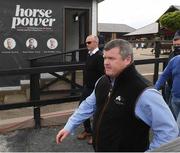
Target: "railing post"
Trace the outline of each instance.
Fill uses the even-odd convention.
[[[76,75],[76,71],[74,70],[72,70],[71,77],[71,83],[72,81],[71,85],[71,89],[75,89]],[[72,63],[75,63],[76,61],[76,52],[73,52],[72,55]],[[72,92],[71,94],[73,94]]]
[[[40,74],[36,73],[38,74],[31,74],[30,77],[30,100],[40,100],[40,83],[39,85]],[[38,106],[39,107],[34,107],[34,114],[35,128],[41,128],[40,112],[40,107]],[[35,65],[34,60],[32,60],[31,63],[31,67],[34,67]]]
[[[164,86],[162,89],[162,95],[164,99],[166,99],[165,88]],[[167,65],[168,61],[164,62],[163,63],[163,71]]]
[[[157,61],[155,61],[154,68],[154,73],[153,82],[155,85],[156,80],[157,82],[159,71],[159,62]],[[160,54],[160,53],[161,47],[160,49],[161,46],[160,41],[155,41],[155,58],[159,58]]]

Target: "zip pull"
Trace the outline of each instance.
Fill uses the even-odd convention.
[[[112,91],[112,87],[111,87],[108,94],[108,98],[110,98]]]

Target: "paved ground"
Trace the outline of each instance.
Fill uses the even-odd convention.
[[[62,126],[58,126],[60,127],[53,127],[37,129],[32,129],[18,130],[4,135],[0,134],[0,152],[93,152],[93,150],[92,146],[87,144],[86,140],[77,140],[76,137],[77,133],[81,130],[82,130],[82,126],[78,128],[73,135],[71,135],[64,140],[62,144],[56,144],[55,139],[57,133]]]

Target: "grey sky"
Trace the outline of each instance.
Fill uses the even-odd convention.
[[[134,28],[140,28],[156,21],[171,5],[179,5],[180,7],[180,0],[104,0],[104,1],[98,4],[98,22],[101,23],[111,23],[126,24]]]

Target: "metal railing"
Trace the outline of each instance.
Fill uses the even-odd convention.
[[[71,71],[82,70],[84,66],[84,64],[74,64],[70,65],[50,66],[37,67],[21,69],[13,70],[15,69],[10,70],[6,70],[0,71],[0,75],[22,75],[26,74],[30,75],[30,100],[29,102],[25,102],[10,104],[4,104],[0,105],[0,110],[4,110],[11,109],[27,107],[34,107],[34,112],[35,128],[39,128],[41,127],[40,116],[40,107],[42,106],[56,104],[60,104],[60,103],[76,101],[80,99],[80,95],[74,95],[66,97],[63,97],[59,99],[40,100],[40,83],[39,85],[40,75],[42,73],[50,73],[60,71]],[[135,60],[135,64],[137,65],[148,64],[153,64],[158,65],[162,62],[165,68],[167,58],[155,58],[155,59]],[[159,70],[155,69],[154,70],[154,81],[157,80]]]
[[[48,66],[34,67],[30,68],[5,70],[0,71],[0,76],[19,75],[29,75],[30,77],[30,101],[26,102],[17,103],[11,104],[4,104],[0,105],[0,110],[4,110],[17,108],[28,107],[34,107],[34,112],[35,128],[39,128],[41,126],[40,121],[40,106],[43,106],[49,104],[57,104],[61,102],[74,101],[78,100],[80,97],[80,95],[75,95],[64,97],[54,100],[55,99],[47,100],[40,100],[40,74],[43,73],[50,73],[66,71],[74,71],[81,70],[84,68],[84,64],[67,64],[69,65]],[[71,90],[68,91],[71,92]]]
[[[58,99],[40,100],[41,90],[45,88],[46,87],[40,87],[40,74],[43,73],[48,73],[52,74],[57,77],[65,80],[66,82],[71,83],[71,88],[68,92],[70,93],[75,91],[75,89],[81,90],[82,85],[80,85],[75,81],[76,79],[76,71],[81,70],[83,71],[84,65],[84,63],[77,62],[76,59],[76,55],[77,51],[81,51],[85,49],[80,49],[78,50],[72,51],[67,53],[58,53],[60,54],[46,56],[30,59],[31,64],[31,68],[14,69],[2,70],[0,72],[0,76],[4,76],[23,75],[29,75],[30,81],[30,101],[10,104],[1,104],[0,106],[0,110],[4,110],[21,108],[26,107],[32,107],[34,108],[34,112],[35,128],[40,128],[41,126],[41,116],[40,107],[42,106],[56,104],[60,104],[62,103],[76,101],[80,99],[80,95],[74,94],[69,95],[71,96],[63,97]],[[134,61],[135,65],[154,64],[154,68],[153,83],[155,83],[158,78],[159,70],[159,64],[163,62],[163,69],[164,69],[167,63],[167,58],[159,58],[160,51],[160,47],[159,42],[155,42],[155,58],[151,59],[137,60]],[[56,65],[59,63],[41,63],[39,60],[46,58],[50,58],[51,57],[65,54],[69,54],[70,53],[72,56],[72,61],[71,65],[70,63],[62,65]],[[71,79],[66,78],[66,72],[71,72]],[[63,76],[58,75],[56,72],[65,72]]]

